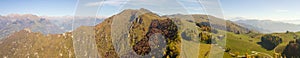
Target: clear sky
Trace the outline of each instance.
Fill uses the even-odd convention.
[[[270,20],[278,21],[287,22],[293,23],[300,24],[300,0],[220,0],[223,8],[224,14],[227,18],[240,17],[242,17],[252,19]]]
[[[199,4],[199,1],[195,0],[176,0],[178,1],[172,0],[107,0],[103,2],[102,0],[1,0],[0,3],[0,15],[13,14],[33,14],[43,16],[54,16],[77,15],[88,15],[95,16],[96,12],[98,17],[99,16],[107,17],[112,15],[118,13],[124,9],[133,8],[133,9],[144,8],[148,9],[152,11],[161,15],[170,14],[175,14],[179,13],[184,14],[205,14],[211,10],[209,9],[204,10],[203,5]],[[228,19],[232,18],[241,17],[250,19],[271,20],[287,22],[300,24],[300,4],[300,0],[224,0],[209,2],[204,2],[210,0],[202,0],[201,4],[213,5],[217,6],[221,6],[222,9],[218,9],[215,11],[223,11],[224,15],[224,17]],[[98,8],[100,4],[102,8]],[[209,6],[211,8],[215,8],[210,6]],[[221,3],[220,5],[216,4]],[[214,7],[217,8],[219,7]]]
[[[77,1],[75,0],[1,0],[0,3],[1,7],[0,5],[0,15],[13,14],[28,14],[43,15],[48,16],[46,15],[53,16],[58,16],[69,15],[73,15],[75,6]]]

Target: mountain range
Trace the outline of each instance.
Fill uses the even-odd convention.
[[[242,26],[231,21],[218,18],[211,15],[193,14],[189,14],[185,15],[181,14],[171,15],[164,15],[162,16],[152,12],[149,10],[143,8],[139,9],[126,9],[119,13],[105,19],[99,23],[92,26],[80,26],[85,24],[92,25],[94,21],[84,20],[78,20],[78,25],[74,24],[79,27],[74,27],[75,29],[69,32],[65,32],[57,34],[47,34],[47,35],[37,32],[31,32],[32,29],[28,29],[24,28],[23,30],[15,32],[0,41],[0,46],[3,48],[0,48],[0,56],[3,56],[4,58],[27,57],[52,57],[57,58],[62,57],[77,58],[75,57],[85,58],[90,57],[113,58],[129,58],[133,57],[144,58],[202,58],[210,57],[215,58],[226,57],[224,58],[240,57],[276,57],[282,55],[280,54],[290,57],[297,55],[297,53],[289,52],[297,49],[292,47],[299,47],[295,40],[300,34],[299,32],[276,33],[268,34],[263,34],[258,31],[249,29],[245,26]],[[272,47],[267,46],[272,44]],[[43,19],[38,18],[39,21]],[[25,21],[27,24],[28,19]],[[68,28],[74,28],[72,27],[65,27]],[[59,23],[55,23],[59,25]],[[2,23],[5,24],[6,22]]]
[[[67,32],[72,30],[72,26],[73,26],[76,28],[80,26],[94,26],[95,24],[89,22],[91,22],[100,23],[102,20],[102,18],[88,17],[75,17],[75,18],[73,22],[73,17],[45,17],[29,14],[11,14],[4,16],[0,16],[0,39],[5,37],[12,33],[17,32],[21,30],[26,29],[30,30],[33,32],[40,32],[43,34],[57,34]],[[74,25],[73,24],[74,22]]]
[[[296,24],[286,23],[277,21],[267,20],[257,20],[251,19],[253,20],[248,20],[242,19],[244,20],[239,20],[233,21],[236,23],[240,25],[249,29],[251,29],[259,31],[263,33],[271,33],[280,32],[284,32],[288,31],[293,32],[300,31],[300,25]]]

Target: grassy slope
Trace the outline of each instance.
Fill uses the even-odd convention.
[[[272,53],[272,51],[268,51],[260,46],[260,45],[257,44],[257,42],[261,42],[260,41],[259,37],[258,37],[254,39],[255,38],[249,38],[251,37],[247,34],[236,34],[232,32],[223,31],[219,30],[219,33],[226,33],[227,37],[226,45],[227,47],[232,49],[231,51],[232,53],[239,52],[241,56],[242,55],[243,55],[247,53],[248,53],[248,54],[252,52],[250,51],[256,51],[266,53],[271,55]],[[189,55],[198,54],[198,58],[203,58],[211,56],[209,54],[205,56],[206,53],[211,51],[212,45],[208,44],[201,43],[197,43],[200,44],[199,49],[199,53],[194,53]],[[189,29],[196,30],[194,29],[198,30],[194,32],[198,33],[202,31],[197,29],[199,28],[195,28],[195,24],[190,22],[184,21],[186,20],[180,20],[182,21],[178,24],[181,25],[181,30],[184,31],[184,29]],[[231,57],[228,53],[224,53],[224,57],[226,58]],[[213,36],[217,36],[221,34],[213,34]],[[195,38],[193,41],[188,41],[191,42],[195,42]],[[187,49],[194,48],[192,47],[188,48],[185,49]],[[248,41],[251,40],[252,40],[252,42]],[[197,35],[199,34],[195,34],[193,35]],[[223,41],[219,41],[217,42],[221,42]],[[187,51],[183,51],[181,52],[185,52]],[[221,45],[223,44],[218,44]],[[186,50],[189,51],[191,50]],[[185,39],[184,41],[186,41]],[[190,43],[189,45],[191,45]],[[195,47],[194,49],[196,49]]]
[[[239,52],[240,54],[244,54],[246,53],[251,54],[251,51],[256,51],[265,53],[272,54],[272,51],[268,51],[260,46],[260,45],[256,43],[261,41],[259,40],[261,39],[255,38],[250,38],[249,36],[241,34],[235,34],[228,32],[227,35],[227,44],[226,42],[227,46],[226,44],[227,47],[232,49],[231,52]]]
[[[229,52],[234,53],[239,52],[239,55],[245,55],[246,53],[251,54],[251,51],[255,51],[268,54],[271,55],[275,54],[272,52],[274,51],[268,51],[262,47],[258,44],[256,43],[259,42],[260,42],[260,38],[259,37],[255,38],[252,38],[246,34],[237,34],[230,32],[226,32],[226,37],[227,35],[226,40],[227,38],[226,42],[226,46],[227,48],[231,48],[231,51]],[[204,58],[205,54],[206,53],[212,49],[210,49],[212,46],[213,45],[201,43],[200,46],[199,58]],[[224,53],[224,58],[229,58],[232,56],[228,54],[229,53]],[[221,33],[225,33],[225,31],[220,31]],[[218,34],[214,34],[215,37]],[[219,42],[221,41],[216,41]],[[218,44],[221,45],[223,44]]]
[[[227,40],[226,44],[227,47],[232,49],[231,52],[236,53],[234,52],[239,52],[241,55],[246,53],[251,54],[251,51],[255,51],[265,53],[270,55],[274,55],[275,52],[280,53],[282,52],[290,40],[291,41],[296,39],[293,39],[293,36],[296,34],[297,35],[299,36],[300,34],[300,32],[296,32],[294,35],[293,33],[273,33],[273,35],[276,35],[282,38],[283,38],[283,43],[282,43],[279,45],[273,50],[267,50],[262,47],[256,42],[260,42],[260,36],[264,35],[262,34],[261,34],[258,36],[254,38],[252,38],[246,34],[236,34],[229,32],[227,32]],[[229,56],[230,55],[225,55],[225,57]],[[253,41],[250,41],[251,40]]]
[[[292,37],[294,37],[294,35],[296,35],[300,36],[300,32],[295,32],[297,33],[275,33],[272,35],[276,35],[282,38],[283,39],[283,43],[279,44],[274,50],[275,52],[280,53],[281,53],[289,42],[290,41],[296,40]]]

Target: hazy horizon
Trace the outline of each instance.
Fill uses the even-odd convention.
[[[249,0],[244,0],[240,1],[234,0],[229,0],[223,1],[223,0],[211,2],[212,1],[192,0],[175,0],[177,1],[171,0],[154,1],[142,0],[110,0],[106,1],[98,0],[63,0],[65,1],[59,0],[24,0],[18,0],[18,2],[15,1],[17,0],[1,0],[0,5],[6,5],[4,6],[0,6],[0,15],[17,14],[32,14],[40,16],[74,16],[78,15],[79,12],[77,11],[84,11],[84,14],[83,12],[79,14],[80,15],[94,16],[109,17],[120,12],[125,9],[132,9],[145,8],[157,13],[158,14],[163,15],[178,14],[176,13],[186,14],[208,14],[203,8],[203,3],[206,4],[219,4],[221,7],[221,9],[218,9],[224,13],[219,15],[225,16],[224,17],[224,19],[230,19],[234,18],[241,17],[248,19],[267,20],[278,21],[287,23],[300,24],[300,15],[298,10],[300,10],[300,7],[294,5],[300,5],[300,4],[296,2],[300,2],[300,1],[291,0],[279,1],[278,0],[272,1]],[[97,12],[92,11],[97,9]],[[140,3],[135,3],[137,2],[142,2]],[[153,3],[158,3],[156,4],[151,4]],[[264,2],[268,2],[269,3],[264,3]],[[79,10],[76,8],[80,8]],[[176,12],[175,14],[174,12],[175,10]],[[167,7],[169,8],[164,8]]]

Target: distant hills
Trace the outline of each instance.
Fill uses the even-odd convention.
[[[14,32],[17,32],[24,29],[28,29],[32,31],[33,32],[40,32],[43,34],[55,34],[67,32],[72,30],[73,23],[75,27],[76,28],[80,26],[92,26],[96,25],[92,22],[100,23],[101,22],[103,18],[87,17],[74,17],[77,18],[73,21],[73,16],[63,17],[43,17],[35,15],[29,14],[11,14],[4,16],[0,16],[0,39],[5,37]],[[95,20],[96,18],[96,22]]]
[[[300,25],[288,23],[279,22],[279,21],[263,20],[235,20],[237,21],[233,21],[236,22],[238,24],[247,28],[259,31],[263,33],[267,33],[282,32],[290,31],[293,32],[300,31]]]

